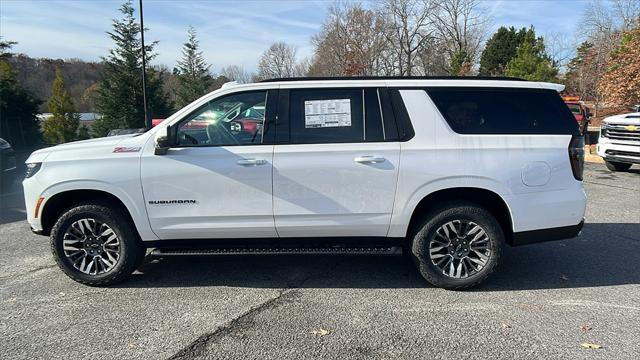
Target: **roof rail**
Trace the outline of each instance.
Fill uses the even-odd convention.
[[[259,82],[276,82],[299,81],[310,81],[333,80],[491,80],[514,81],[528,81],[524,79],[513,77],[498,77],[476,76],[356,76],[352,77],[346,76],[340,76],[338,77],[295,77],[275,78],[262,80]]]

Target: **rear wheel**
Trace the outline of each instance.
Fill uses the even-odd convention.
[[[55,260],[64,273],[77,282],[92,286],[106,286],[122,281],[132,273],[141,262],[145,254],[145,249],[141,245],[131,221],[108,204],[94,203],[83,203],[69,209],[58,219],[51,232],[51,247]]]
[[[483,208],[469,203],[450,203],[435,210],[426,215],[424,221],[413,238],[412,249],[414,260],[422,276],[434,286],[449,289],[466,289],[477,285],[486,279],[497,268],[504,239],[504,235],[500,225],[493,215]]]
[[[630,169],[631,165],[632,164],[626,163],[614,162],[605,160],[605,164],[607,168],[611,171],[617,172],[618,171],[627,171]]]

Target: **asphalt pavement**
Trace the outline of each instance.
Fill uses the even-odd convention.
[[[48,239],[29,232],[19,195],[1,197],[0,230],[0,359],[77,359],[81,358],[146,359],[304,359],[309,358],[342,359],[491,358],[536,359],[544,358],[637,359],[640,354],[640,173],[636,166],[632,173],[611,173],[601,164],[586,164],[585,187],[588,195],[587,222],[580,238],[507,249],[501,269],[483,285],[471,291],[448,291],[430,287],[403,257],[313,256],[245,256],[202,258],[169,258],[147,262],[126,283],[110,288],[90,288],[74,282],[61,273],[50,256]],[[582,343],[600,345],[600,349],[583,348]]]

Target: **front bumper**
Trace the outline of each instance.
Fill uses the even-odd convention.
[[[584,218],[579,224],[571,226],[567,226],[552,228],[519,232],[515,232],[513,236],[513,246],[517,246],[550,241],[574,238],[580,234],[584,224]]]
[[[635,164],[640,164],[640,144],[632,145],[613,143],[606,141],[597,144],[597,154],[608,161]]]
[[[38,206],[39,198],[42,196],[43,188],[36,179],[36,176],[23,180],[22,184],[24,191],[25,211],[26,209],[27,220],[33,232],[38,233],[43,231],[43,227],[41,221],[41,213],[47,199],[42,200],[39,207]],[[36,215],[36,207],[38,207],[38,213]]]
[[[31,228],[30,226],[32,232],[37,235],[45,235],[43,230],[42,229],[38,230],[31,226]]]

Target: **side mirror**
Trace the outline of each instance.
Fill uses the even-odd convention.
[[[172,144],[171,140],[171,136],[172,132],[171,126],[167,126],[166,128],[160,129],[156,135],[155,140],[155,148],[154,155],[166,155]]]

